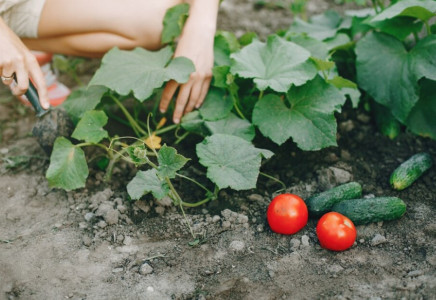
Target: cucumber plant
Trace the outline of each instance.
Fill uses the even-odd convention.
[[[139,199],[149,192],[156,198],[170,196],[176,204],[189,206],[198,205],[215,198],[220,189],[248,190],[256,187],[262,160],[271,158],[274,152],[256,147],[254,140],[265,139],[279,146],[291,139],[301,150],[312,151],[337,145],[336,140],[337,127],[335,115],[348,99],[354,108],[358,106],[361,96],[359,87],[381,104],[396,104],[389,108],[394,116],[414,132],[436,138],[432,131],[436,127],[434,118],[418,118],[429,114],[435,106],[431,92],[434,86],[435,50],[435,36],[430,34],[420,39],[420,27],[432,30],[430,26],[424,26],[435,13],[431,1],[402,0],[400,9],[393,4],[382,11],[357,13],[343,17],[334,12],[327,12],[306,22],[298,19],[290,29],[271,34],[264,42],[251,32],[237,38],[232,32],[218,31],[215,38],[215,62],[211,87],[201,108],[184,116],[180,124],[162,125],[161,119],[166,118],[156,108],[164,84],[168,81],[186,82],[194,68],[193,63],[184,57],[173,58],[175,39],[180,33],[188,12],[186,5],[173,7],[165,17],[164,41],[168,45],[157,52],[139,48],[129,51],[114,48],[103,57],[101,65],[87,86],[74,91],[63,105],[77,126],[71,138],[62,137],[56,140],[46,176],[51,186],[68,190],[84,187],[89,174],[88,161],[83,148],[90,147],[103,150],[106,164],[100,164],[109,180],[114,165],[122,159],[137,167],[137,173],[126,188],[131,199]],[[188,159],[196,160],[207,169],[206,174],[212,188],[196,183],[206,193],[205,199],[195,204],[186,203],[178,195],[172,183],[174,177],[193,181],[180,174]],[[189,134],[194,134],[203,140],[195,146],[196,158],[185,158],[176,151],[177,144]],[[116,121],[131,127],[131,138],[106,130],[108,120]],[[417,41],[408,52],[398,50],[409,39],[407,33],[412,34]],[[405,32],[396,32],[391,20],[407,24]],[[408,74],[406,88],[396,72],[402,67]],[[167,140],[162,144],[159,140],[172,132],[176,140],[172,146]],[[397,54],[391,62],[384,56],[390,51]],[[413,95],[410,99],[397,100],[396,96]],[[382,60],[389,65],[377,73]],[[380,48],[376,54],[369,44]],[[378,61],[377,67],[369,57]],[[394,31],[394,35],[385,32],[389,30]],[[122,113],[115,112],[114,106]]]
[[[436,26],[432,25],[436,18],[436,2],[432,0],[400,0],[390,2],[388,6],[384,6],[383,1],[373,1],[373,8],[356,11],[347,11],[343,17],[333,11],[328,11],[321,15],[312,17],[308,22],[298,19],[285,34],[290,35],[303,34],[330,45],[330,52],[339,69],[341,75],[357,83],[360,90],[364,92],[364,98],[373,100],[380,105],[386,107],[388,113],[403,126],[415,134],[436,139],[436,103],[435,99],[436,81]],[[394,137],[399,126],[394,122],[387,128],[386,135]],[[385,125],[381,125],[383,133]]]

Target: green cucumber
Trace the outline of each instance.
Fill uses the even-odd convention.
[[[388,221],[397,219],[403,216],[406,211],[406,204],[400,198],[394,197],[377,197],[371,198],[352,199],[340,202],[336,204],[332,207],[332,211],[334,211],[342,214],[349,218],[355,225],[365,224],[382,221]]]
[[[433,162],[431,156],[427,153],[419,153],[414,155],[397,167],[393,172],[390,177],[390,183],[392,187],[396,190],[402,190],[408,187],[422,175],[426,171],[432,166]]]
[[[373,115],[377,126],[381,134],[388,137],[392,140],[398,136],[401,131],[401,123],[392,115],[391,111],[387,107],[380,104],[375,101],[372,106],[374,114]]]
[[[358,198],[362,197],[362,188],[360,184],[356,182],[351,182],[338,186],[308,198],[305,202],[307,206],[310,216],[317,217],[322,215],[330,210],[334,204],[344,200]]]

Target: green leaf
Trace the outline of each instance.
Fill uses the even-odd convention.
[[[166,12],[163,22],[163,29],[161,38],[162,44],[165,44],[171,42],[181,34],[184,25],[189,13],[189,4],[185,3],[182,3],[169,8]]]
[[[158,177],[156,169],[151,169],[146,171],[138,171],[133,179],[128,183],[127,187],[127,191],[130,197],[135,200],[139,200],[143,196],[151,192],[155,198],[159,200],[163,198],[168,195],[169,189],[168,185]]]
[[[278,92],[287,92],[292,84],[299,86],[316,76],[317,71],[312,61],[309,60],[310,52],[294,43],[285,40],[275,35],[269,37],[266,44],[256,40],[251,44],[242,49],[240,52],[232,54],[231,57],[235,61],[231,67],[231,72],[245,78],[253,78],[256,85],[259,90],[263,91],[269,88]]]
[[[162,87],[164,83],[170,80],[174,80],[180,83],[184,83],[188,81],[190,75],[195,69],[193,63],[188,59],[184,57],[171,58],[173,54],[172,49],[168,46],[158,51],[149,51],[142,48],[136,48],[130,51],[121,50],[117,48],[113,48],[103,57],[101,66],[97,71],[89,84],[90,86],[97,85],[105,86],[121,95],[128,95],[132,92],[136,99],[143,101],[148,98],[153,94],[154,89]]]
[[[67,191],[85,187],[86,179],[88,176],[89,172],[84,152],[81,148],[75,146],[67,139],[63,137],[58,137],[54,144],[53,151],[50,158],[50,164],[47,170],[46,177],[50,186],[57,188],[61,188]]]
[[[335,62],[327,60],[320,59],[315,57],[311,57],[311,59],[315,64],[318,70],[321,71],[326,71],[331,69],[335,67]]]
[[[245,46],[253,42],[253,40],[258,39],[258,37],[257,33],[253,32],[246,32],[239,38],[239,42],[241,46]]]
[[[208,93],[202,105],[199,109],[199,111],[203,119],[206,120],[212,121],[224,118],[229,114],[233,107],[233,102],[231,98],[227,95],[223,89],[211,88]]]
[[[337,12],[329,10],[322,14],[311,17],[309,22],[304,21],[298,17],[296,18],[288,31],[288,35],[299,34],[303,33],[311,37],[321,41],[335,36],[342,21],[341,16]]]
[[[416,19],[409,17],[396,17],[396,18],[384,20],[385,21],[373,22],[371,23],[372,27],[379,29],[380,31],[391,35],[402,41],[412,33],[417,33],[421,30],[423,26],[423,22],[415,22]]]
[[[205,125],[205,122],[201,116],[199,111],[195,110],[183,116],[181,122],[181,127],[186,130],[200,135],[203,136],[209,135],[209,132]]]
[[[421,20],[426,21],[436,15],[436,1],[432,0],[403,0],[395,3],[381,12],[372,19],[372,23],[373,22],[381,21],[399,16],[404,16],[413,17]]]
[[[334,37],[324,40],[325,45],[326,44],[328,51],[332,51],[332,50],[337,48],[348,44],[349,42],[350,44],[350,39],[348,35],[343,33],[339,33],[334,36]]]
[[[425,76],[429,79],[436,80],[436,36],[432,35],[420,40],[413,49],[408,52],[400,41],[388,35],[379,33],[371,33],[358,42],[356,47],[357,59],[356,63],[357,73],[357,81],[360,87],[373,97],[377,102],[391,108],[394,116],[404,124],[411,110],[419,99],[419,91],[418,80]]]
[[[158,170],[160,178],[170,177],[168,178],[173,178],[176,176],[176,172],[180,170],[189,160],[183,156],[177,153],[177,149],[163,145],[161,149],[159,150],[158,155],[158,159],[159,165]]]
[[[216,66],[225,66],[223,65],[229,66],[231,63],[230,54],[239,50],[240,46],[238,41],[236,37],[233,33],[226,31],[218,31],[215,36],[214,45],[214,61]]]
[[[196,150],[200,163],[207,168],[207,177],[210,179],[221,189],[229,187],[235,190],[245,190],[255,188],[260,169],[262,155],[266,158],[272,157],[273,153],[267,150],[259,149],[255,148],[251,143],[241,138],[234,136],[222,134],[216,134],[206,138],[203,142],[197,145]]]
[[[421,96],[419,100],[412,110],[407,120],[406,124],[409,129],[414,133],[425,137],[429,137],[436,140],[436,91],[436,81],[423,80],[421,86]]]
[[[88,143],[93,143],[95,144],[99,142],[103,139],[108,137],[108,132],[102,128],[107,124],[108,118],[104,112],[100,111],[92,110],[93,111],[88,111],[84,114],[82,118],[78,123],[72,135],[73,138],[84,141]]]
[[[92,86],[88,88],[83,87],[73,91],[62,105],[63,109],[64,108],[75,124],[80,120],[85,112],[91,110],[95,109],[100,102],[103,96],[108,90],[105,86]]]
[[[334,114],[345,101],[345,96],[338,89],[324,81],[321,77],[317,76],[315,79],[300,87],[293,87],[288,93],[290,106],[289,108],[278,95],[270,94],[266,95],[257,103],[253,112],[253,123],[258,126],[263,135],[269,138],[274,142],[280,145],[290,138],[303,150],[309,151],[337,145],[336,140],[336,132],[337,126]]]
[[[328,49],[326,44],[325,43],[313,38],[307,36],[299,35],[297,36],[291,37],[290,40],[291,41],[301,46],[310,52],[311,56],[314,57],[321,59],[327,59],[328,55]]]
[[[211,85],[215,87],[222,88],[228,88],[229,84],[229,75],[234,76],[230,74],[230,66],[224,65],[220,66],[215,66],[212,70],[213,75],[213,79]]]
[[[360,101],[360,98],[361,94],[356,83],[353,82],[340,76],[336,76],[331,79],[328,79],[327,82],[333,85],[340,90],[340,92],[344,95],[349,96],[350,99],[352,103],[352,108],[357,108]]]
[[[255,129],[253,125],[247,120],[243,120],[231,112],[226,118],[217,121],[209,122],[211,121],[205,122],[206,126],[212,134],[218,134],[218,133],[237,136],[244,139],[248,141],[252,141],[255,136]]]

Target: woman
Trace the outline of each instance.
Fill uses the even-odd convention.
[[[160,110],[165,113],[172,98],[178,90],[173,118],[174,123],[179,123],[183,114],[191,111],[201,105],[208,91],[213,67],[213,44],[216,28],[219,0],[52,0],[0,0],[0,73],[3,83],[10,86],[15,96],[23,95],[27,89],[30,76],[39,93],[41,105],[45,108],[49,107],[46,84],[40,67],[29,49],[47,52],[88,57],[101,57],[114,46],[124,49],[131,49],[139,46],[151,50],[161,47],[161,34],[163,27],[163,19],[167,9],[182,2],[190,4],[189,18],[186,22],[175,51],[175,56],[183,56],[192,60],[196,69],[187,83],[181,84],[171,81],[166,84],[160,103]],[[17,85],[12,85],[14,72],[17,80]]]

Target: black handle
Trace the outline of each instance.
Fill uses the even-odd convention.
[[[25,94],[27,98],[32,105],[35,110],[36,114],[37,117],[41,117],[49,111],[47,110],[46,110],[40,105],[39,98],[37,91],[31,80],[29,80],[29,87]]]

